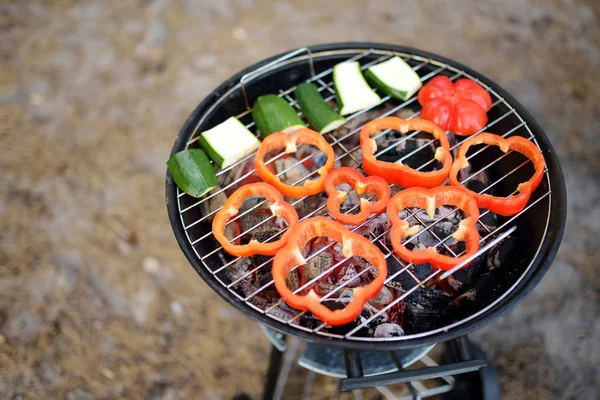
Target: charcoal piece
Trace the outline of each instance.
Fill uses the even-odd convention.
[[[471,287],[461,293],[452,303],[453,306],[458,307],[462,307],[468,310],[474,310],[489,302],[497,294],[498,286],[498,279],[502,278],[495,271],[481,274]]]
[[[266,230],[256,230],[252,232],[251,238],[261,243],[268,242],[272,242],[277,240],[281,238],[281,235],[277,234],[281,232],[281,230],[277,229],[268,229]]]
[[[451,314],[450,309],[453,296],[440,290],[428,288],[419,288],[407,297],[407,301],[403,313],[403,327],[406,333],[410,334],[439,328],[448,322]]]
[[[377,296],[370,300],[368,303],[378,309],[381,309],[390,303],[394,300],[394,296],[391,290],[384,286],[377,295]]]
[[[268,256],[257,254],[250,256],[249,258],[253,266],[251,268],[261,267],[261,269],[271,269],[272,260],[273,256]]]
[[[499,268],[501,268],[504,262],[510,255],[516,251],[516,241],[513,237],[509,237],[497,244],[489,250],[487,259],[486,260],[486,265],[489,270],[493,270]]]
[[[390,323],[385,323],[376,327],[374,334],[374,337],[399,337],[404,335],[404,330],[398,324]]]
[[[473,283],[479,276],[481,272],[481,267],[484,263],[487,253],[484,253],[473,260],[468,266],[461,269],[453,273],[452,277],[455,281],[455,285],[450,285],[460,292],[464,288],[470,287]]]
[[[385,227],[383,223],[379,223],[375,225],[375,227],[364,236],[373,241],[376,237],[377,238],[381,239],[383,234],[385,231]]]
[[[255,277],[257,281],[257,286],[262,287],[268,284],[272,279],[271,271],[272,269],[272,262],[270,262],[266,265],[265,265],[254,272]],[[273,286],[272,284],[269,288],[265,289],[266,290],[270,290]]]
[[[394,285],[394,287],[404,291],[407,291],[413,287],[417,285],[415,278],[422,281],[432,274],[432,265],[427,263],[428,264],[420,264],[412,265],[409,269],[414,277],[406,271],[402,272],[392,280],[394,282],[399,285]],[[392,256],[388,260],[388,270],[391,263],[398,263]],[[396,267],[397,272],[401,268]],[[398,288],[397,286],[401,286]]]

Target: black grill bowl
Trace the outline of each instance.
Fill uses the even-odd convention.
[[[461,64],[437,55],[406,47],[372,43],[336,43],[309,47],[316,74],[353,56],[359,51],[373,50],[390,51],[409,54],[442,63],[473,77],[489,87],[516,111],[493,126],[492,133],[505,132],[517,123],[525,122],[544,155],[548,172],[529,202],[539,201],[514,221],[518,228],[512,235],[517,243],[516,250],[509,254],[503,265],[506,279],[498,280],[490,291],[489,299],[479,304],[475,310],[459,311],[453,317],[454,322],[443,328],[395,340],[384,341],[339,339],[301,330],[272,318],[245,304],[220,283],[210,271],[218,267],[212,258],[203,263],[197,255],[203,252],[202,246],[215,246],[207,241],[192,246],[188,235],[197,237],[211,230],[210,224],[204,221],[185,231],[183,225],[202,217],[200,207],[191,208],[182,218],[178,198],[178,190],[169,172],[166,177],[166,199],[169,218],[179,245],[193,267],[212,289],[243,313],[280,332],[300,337],[304,340],[322,345],[369,350],[391,350],[424,346],[462,336],[482,327],[515,307],[539,282],[552,263],[562,238],[566,215],[566,195],[564,179],[559,162],[548,138],[535,120],[512,96],[486,77]],[[267,65],[283,55],[279,55],[258,63],[236,74],[206,97],[187,119],[174,144],[172,154],[185,149],[188,141],[199,131],[213,126],[233,115],[238,115],[247,109],[239,79],[245,75]],[[261,94],[276,93],[311,78],[308,57],[305,53],[280,64],[276,69],[269,68],[254,79],[247,80],[246,91],[250,105]],[[498,185],[498,192],[509,193],[518,183],[528,179],[532,173],[523,167]],[[491,176],[502,176],[515,166],[509,163],[500,163],[489,171]],[[489,112],[490,122],[506,112],[507,108],[497,107]],[[364,60],[375,60],[379,55],[373,54]],[[482,160],[474,159],[473,164],[476,169]],[[499,218],[500,225],[510,218]],[[432,64],[422,68],[435,69]]]

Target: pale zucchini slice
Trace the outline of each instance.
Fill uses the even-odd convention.
[[[344,62],[334,66],[333,77],[336,95],[341,115],[346,115],[354,113],[358,111],[376,106],[381,103],[381,99],[368,85],[360,70],[360,64],[356,61],[352,62]]]
[[[218,166],[223,169],[233,164],[257,149],[260,145],[260,141],[235,117],[231,117],[218,125],[200,134],[200,143],[204,149]]]

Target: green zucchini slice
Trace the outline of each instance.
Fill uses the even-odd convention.
[[[340,126],[346,123],[346,119],[342,117],[332,109],[330,105],[325,101],[314,84],[310,83],[301,83],[294,91],[295,97],[302,111],[314,129],[320,133],[326,133],[336,129]]]

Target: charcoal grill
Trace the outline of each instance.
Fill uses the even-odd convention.
[[[393,56],[400,56],[418,73],[424,83],[438,75],[447,75],[450,79],[469,78],[481,84],[492,96],[493,105],[488,114],[489,122],[479,133],[487,131],[507,137],[518,135],[533,141],[544,155],[546,166],[544,179],[523,211],[513,217],[498,217],[496,226],[491,228],[481,221],[490,211],[482,210],[480,226],[483,231],[480,251],[466,262],[477,258],[509,237],[517,243],[516,249],[508,254],[503,262],[503,279],[495,282],[488,298],[465,311],[459,308],[443,326],[397,337],[374,337],[364,334],[364,327],[391,307],[403,301],[420,287],[448,277],[465,264],[446,272],[435,270],[422,279],[412,273],[412,265],[401,260],[389,249],[385,256],[402,267],[389,275],[386,284],[404,274],[414,280],[414,286],[369,318],[341,333],[329,330],[325,324],[306,325],[303,311],[285,319],[275,310],[284,303],[280,300],[263,305],[252,300],[272,286],[269,280],[251,293],[241,294],[235,288],[241,280],[260,269],[269,274],[267,261],[235,280],[228,279],[225,273],[237,260],[227,256],[212,236],[210,221],[218,209],[207,210],[207,202],[254,172],[250,170],[228,186],[216,189],[200,199],[193,198],[179,191],[168,172],[166,182],[166,197],[169,216],[178,243],[195,270],[215,291],[236,308],[277,332],[298,337],[310,343],[356,350],[397,350],[422,347],[460,337],[478,329],[511,309],[531,291],[544,275],[554,258],[562,237],[566,213],[566,195],[563,175],[552,145],[539,125],[516,100],[491,80],[463,65],[440,56],[407,47],[369,43],[344,43],[314,46],[300,49],[262,61],[237,74],[214,90],[194,111],[183,126],[174,144],[172,153],[198,146],[198,133],[236,115],[250,130],[255,131],[250,106],[259,95],[277,93],[301,113],[291,94],[298,83],[307,81],[316,84],[326,100],[335,99],[331,73],[335,64],[346,60],[359,61],[363,70]],[[475,171],[466,181],[482,171],[490,176],[490,183],[479,192],[509,195],[518,183],[529,179],[533,169],[528,161],[514,157],[514,153],[495,153],[484,146],[468,156]],[[340,136],[329,133],[324,135],[336,152],[337,160],[352,159],[356,168],[361,164],[356,141],[361,125]],[[350,122],[366,112],[382,110],[377,116],[395,115],[403,110],[415,110],[406,119],[419,117],[419,106],[415,96],[403,102],[381,95],[383,105],[347,116]],[[401,161],[407,163],[421,150],[432,143],[433,139],[403,157]],[[219,177],[255,156],[251,153],[241,161],[218,172]],[[323,205],[307,214],[304,218],[327,212]],[[435,162],[433,158],[417,167],[421,171]],[[385,247],[382,239],[385,232],[373,238]],[[389,146],[378,150],[377,156],[391,150]],[[436,245],[448,249],[444,238]],[[325,299],[343,289],[342,285],[324,298]],[[295,183],[299,184],[313,176],[314,172]],[[409,140],[416,132],[405,136],[398,141]],[[460,140],[452,145],[452,151],[460,145]],[[305,199],[296,199],[292,204],[302,203]],[[352,229],[359,230],[364,224]]]

